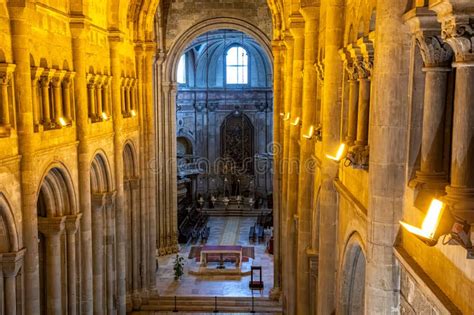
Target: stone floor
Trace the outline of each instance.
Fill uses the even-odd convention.
[[[250,280],[250,276],[196,276],[188,274],[189,268],[195,268],[199,265],[192,259],[188,259],[188,255],[191,247],[191,245],[181,247],[180,253],[185,259],[184,274],[180,281],[174,281],[173,263],[176,255],[163,256],[159,258],[159,268],[157,278],[157,284],[160,296],[215,296],[248,297],[252,296],[252,292],[248,286]],[[266,253],[265,242],[261,242],[256,244],[249,244],[248,235],[251,226],[255,224],[256,218],[234,217],[210,217],[208,224],[211,230],[207,245],[239,245],[246,246],[251,245],[255,246],[255,258],[243,264],[243,268],[253,265],[263,266],[263,279],[265,287],[262,291],[253,291],[254,296],[264,296],[268,297],[270,289],[273,287],[273,256]],[[266,231],[266,241],[269,237],[271,231]]]

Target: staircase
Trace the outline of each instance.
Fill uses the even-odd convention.
[[[212,314],[215,310],[215,297],[185,296],[181,296],[177,298],[177,307],[178,312],[173,314],[200,313],[208,313]],[[217,309],[219,314],[228,313],[236,314],[234,313],[247,314],[252,310],[252,297],[217,297]],[[150,297],[148,304],[142,305],[140,310],[137,314],[150,314],[171,313],[175,307],[175,301],[173,296],[160,296],[158,297]],[[282,307],[280,303],[265,297],[255,297],[254,302],[254,309],[257,314],[282,314]]]

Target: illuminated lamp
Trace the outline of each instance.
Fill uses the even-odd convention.
[[[301,124],[301,120],[299,116],[291,123],[293,126],[297,126]]]
[[[335,156],[334,156],[327,154],[326,155],[327,158],[333,160],[337,162],[340,162],[343,157],[346,150],[346,145],[343,143],[341,143]]]
[[[309,140],[313,138],[314,134],[314,127],[312,124],[309,128],[308,132],[307,134],[303,134],[303,136],[304,138]]]
[[[66,121],[63,117],[60,117],[59,120],[59,124],[63,127],[67,126],[68,125]]]

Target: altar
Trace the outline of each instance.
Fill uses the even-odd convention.
[[[230,261],[235,262],[235,267],[240,268],[242,261],[242,246],[224,246],[203,246],[201,250],[200,257],[201,267],[207,267],[207,262],[218,262],[220,263],[219,267],[223,268],[225,261]]]

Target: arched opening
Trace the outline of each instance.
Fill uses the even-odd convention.
[[[353,315],[361,315],[365,313],[364,302],[365,304],[365,283],[366,261],[365,255],[359,243],[353,239],[348,242],[344,258],[342,281],[342,298],[341,302],[342,314]]]
[[[117,251],[116,232],[115,193],[113,189],[111,174],[108,162],[104,153],[98,152],[94,157],[91,163],[90,170],[91,211],[92,221],[92,236],[93,278],[94,312],[110,314],[114,312],[115,307],[114,302],[114,298],[117,294],[116,255]]]
[[[177,159],[176,194],[171,202],[166,195],[162,203],[175,202],[176,210],[170,213],[168,205],[159,221],[159,252],[164,258],[159,265],[166,265],[173,250],[173,230],[177,228],[177,240],[189,253],[182,254],[197,258],[195,251],[208,244],[251,247],[252,254],[245,258],[245,264],[267,257],[264,249],[272,236],[272,182],[271,171],[272,155],[267,151],[272,140],[273,128],[273,91],[272,64],[267,44],[257,29],[247,33],[246,22],[226,18],[226,21],[209,22],[205,25],[199,25],[187,32],[173,44],[164,66],[165,78],[169,74],[170,82],[176,82],[176,98],[172,97],[171,106],[176,102],[176,134],[173,140]],[[272,275],[273,265],[269,264],[265,270],[267,276]],[[198,264],[194,262],[187,266],[192,271]],[[255,256],[257,248],[262,248],[260,257]],[[167,280],[158,277],[158,286]],[[243,289],[239,294],[247,295]]]
[[[77,308],[77,288],[76,277],[77,263],[75,259],[77,228],[80,217],[76,212],[76,203],[71,180],[66,171],[59,167],[53,167],[47,172],[42,181],[37,199],[38,231],[38,249],[40,292],[40,304],[41,314],[53,314],[66,313]]]

